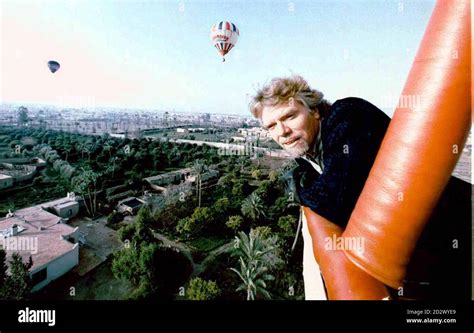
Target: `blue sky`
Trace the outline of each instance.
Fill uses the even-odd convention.
[[[434,1],[214,1],[7,1],[1,3],[1,97],[3,102],[29,102],[137,108],[199,112],[247,114],[248,97],[257,87],[274,77],[297,73],[305,77],[314,88],[321,90],[330,101],[349,96],[364,97],[390,113],[402,88],[434,5]],[[240,28],[240,40],[223,63],[209,39],[210,26],[220,20],[229,20]],[[51,59],[58,60],[63,67],[54,75],[48,72],[45,63]]]

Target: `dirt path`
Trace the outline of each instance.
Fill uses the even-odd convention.
[[[210,252],[206,258],[199,264],[195,264],[194,270],[192,274],[192,277],[198,276],[206,270],[210,262],[214,260],[218,256],[229,251],[233,246],[234,242],[232,241],[230,242],[225,244]]]
[[[195,265],[191,251],[186,245],[171,240],[164,235],[156,232],[156,231],[150,229],[152,232],[154,237],[162,242],[164,246],[176,249],[181,253],[189,260],[192,265],[194,271]]]
[[[203,259],[201,263],[195,263],[193,259],[191,249],[184,244],[173,241],[168,238],[164,235],[152,230],[154,237],[162,242],[164,246],[171,248],[177,249],[181,253],[189,260],[192,266],[193,270],[191,277],[195,277],[198,276],[206,270],[209,263],[213,261],[218,256],[229,251],[233,245],[233,241],[225,244],[212,251]]]

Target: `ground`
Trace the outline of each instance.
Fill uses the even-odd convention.
[[[80,233],[85,235],[86,243],[80,247],[79,257],[79,265],[72,270],[43,289],[33,296],[34,298],[52,300],[56,299],[79,300],[118,300],[125,299],[132,289],[133,289],[129,282],[116,279],[111,270],[111,260],[107,258],[114,252],[118,251],[124,246],[117,238],[116,231],[107,227],[105,217],[92,221],[82,217],[77,217],[68,222],[73,227],[79,227]],[[72,289],[73,287],[75,295],[71,295]]]
[[[109,255],[121,249],[124,245],[117,238],[116,231],[106,226],[106,216],[93,221],[81,217],[72,219],[69,223],[73,227],[79,227],[80,233],[84,235],[86,240],[85,244],[81,246],[79,264],[74,270],[79,276],[83,276],[106,260]]]
[[[33,295],[33,299],[38,300],[124,300],[133,289],[132,285],[127,281],[115,279],[111,270],[111,261],[108,260],[95,268],[87,274],[81,277],[77,273],[72,271],[68,273]]]

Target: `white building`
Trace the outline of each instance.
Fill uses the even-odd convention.
[[[69,218],[73,217],[77,215],[79,211],[79,204],[77,201],[73,201],[65,199],[67,200],[64,201],[54,205],[53,208],[57,215],[62,218]]]
[[[233,142],[245,142],[246,140],[246,138],[244,137],[234,136],[230,137],[235,141]]]
[[[207,129],[203,128],[188,128],[188,130],[187,128],[188,132],[192,133],[203,132]]]
[[[126,135],[123,133],[109,133],[110,136],[115,138],[124,139],[126,138]]]
[[[0,190],[8,188],[13,186],[13,177],[12,177],[8,175],[0,174]]]
[[[54,280],[60,277],[79,264],[79,245],[78,241],[80,236],[78,227],[74,228],[64,223],[62,218],[51,213],[44,209],[45,206],[54,207],[58,202],[58,200],[52,202],[19,210],[0,219],[0,245],[6,252],[8,262],[15,251],[19,253],[24,262],[28,262],[31,255],[33,262],[30,274],[33,283],[33,287],[32,291],[36,291],[42,288]]]
[[[238,129],[238,133],[239,133],[245,137],[261,137],[259,138],[271,137],[271,136],[268,131],[261,127],[254,127],[250,128],[240,128]]]

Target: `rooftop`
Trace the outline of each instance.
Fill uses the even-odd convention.
[[[153,182],[153,181],[167,178],[173,175],[180,174],[184,174],[193,172],[191,168],[183,168],[185,169],[181,169],[165,173],[158,175],[145,178],[146,181]]]
[[[39,205],[16,211],[12,216],[4,218],[0,218],[0,230],[9,230],[15,223],[18,227],[18,232],[16,236],[10,236],[6,238],[0,238],[0,243],[7,252],[7,258],[11,258],[11,256],[14,252],[18,252],[21,256],[24,262],[28,261],[31,254],[33,265],[31,271],[44,265],[58,257],[70,251],[77,245],[68,241],[63,238],[73,233],[77,229],[65,224],[61,223],[61,218],[45,210]],[[13,248],[14,244],[24,244],[22,246]],[[29,246],[24,246],[26,244],[37,244],[33,247]],[[11,249],[6,248],[9,244]]]

